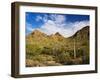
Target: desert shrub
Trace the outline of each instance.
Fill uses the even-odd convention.
[[[80,57],[84,55],[84,51],[81,49],[76,49],[76,57]],[[72,59],[74,55],[74,50],[67,50],[67,51],[69,54]]]
[[[30,67],[37,66],[46,66],[44,64],[39,62],[40,61],[29,60],[31,59],[26,59],[26,67]]]
[[[47,61],[46,64],[48,66],[61,66],[63,64],[57,63],[54,61]]]
[[[29,44],[27,44],[26,47],[26,53],[31,56],[37,55],[42,53],[42,49],[44,49],[40,46]]]
[[[33,64],[33,60],[29,59],[26,59],[26,67],[30,67],[34,65],[31,64]]]
[[[57,56],[60,54],[61,54],[61,50],[57,49],[53,49],[52,51],[52,55]]]
[[[62,53],[62,52],[59,48],[55,47],[50,47],[52,48],[46,47],[44,47],[42,51],[43,55],[44,54],[55,56]]]
[[[47,47],[43,47],[42,52],[42,54],[52,55],[52,49]]]
[[[74,50],[67,50],[67,51],[72,59],[74,56]]]
[[[39,65],[40,64],[39,61],[34,61],[30,59],[26,59],[26,67],[30,67]]]
[[[66,65],[67,64],[71,64],[71,58],[69,53],[67,52],[62,52],[64,53],[60,53],[60,54],[56,56],[56,61],[59,63]]]
[[[32,60],[42,62],[42,63],[46,61],[52,61],[53,59],[53,57],[49,55],[35,55],[32,59]]]
[[[76,64],[74,65],[80,64],[84,64],[82,62],[82,58],[80,57],[78,58],[72,59],[72,64]]]
[[[84,51],[81,49],[77,49],[76,52],[77,53],[76,56],[79,57],[83,56],[84,55]]]
[[[85,42],[81,44],[83,45],[81,46],[87,46],[87,43]]]
[[[90,56],[82,56],[82,63],[85,64],[89,64],[89,60],[90,62],[89,57]]]

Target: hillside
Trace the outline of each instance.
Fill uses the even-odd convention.
[[[60,33],[57,32],[57,33],[51,35],[47,35],[44,33],[38,30],[33,31],[32,33],[26,36],[26,65],[27,67],[38,66],[51,66],[66,65],[85,64],[89,64],[89,26],[87,26],[78,31],[72,36],[68,38],[63,37]],[[76,59],[74,56],[75,53],[73,52],[76,52]]]

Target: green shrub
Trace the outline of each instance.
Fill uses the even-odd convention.
[[[29,54],[30,56],[34,55],[32,56],[37,55],[42,53],[42,50],[43,48],[34,44],[35,45],[29,44],[27,44],[26,47],[26,54]]]
[[[76,56],[79,57],[83,56],[84,55],[84,51],[81,49],[77,49],[76,52]]]
[[[71,58],[69,53],[67,52],[62,52],[64,53],[60,53],[60,54],[56,56],[56,61],[62,64],[66,65],[67,64],[71,64]]]

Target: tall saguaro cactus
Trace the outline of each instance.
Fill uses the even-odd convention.
[[[73,46],[74,52],[73,50],[74,55],[73,53],[74,56],[74,59],[76,59],[76,42],[75,37],[73,37],[74,41],[73,39],[74,43],[72,44],[74,44]],[[75,34],[74,28],[73,26],[73,31]]]
[[[76,41],[74,37],[74,60],[76,57]]]

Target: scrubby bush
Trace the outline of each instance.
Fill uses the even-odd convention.
[[[56,57],[56,61],[64,65],[69,64],[71,64],[71,58],[69,53],[67,52],[63,52],[61,53],[57,56]]]
[[[35,45],[31,44],[27,44],[26,47],[26,54],[30,55],[30,56],[34,55],[32,56],[37,55],[42,53],[42,49],[44,49],[40,46],[38,46],[34,44]]]
[[[52,49],[47,47],[43,47],[41,54],[42,53],[43,54],[52,55]]]
[[[74,50],[67,50],[67,51],[72,59],[74,56]]]
[[[79,57],[83,56],[84,55],[84,51],[81,49],[77,49],[76,52],[77,53],[76,56]]]
[[[89,64],[89,60],[90,62],[89,57],[90,56],[82,56],[82,63],[85,64]]]

